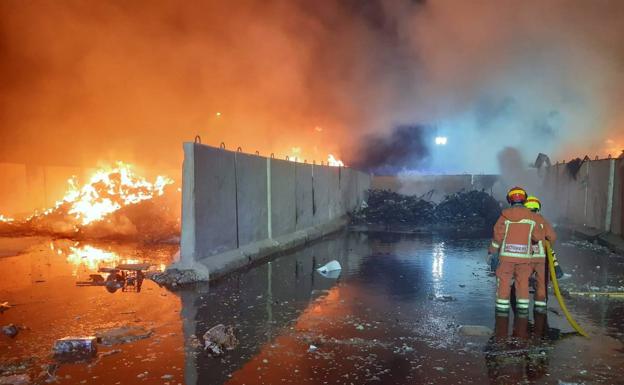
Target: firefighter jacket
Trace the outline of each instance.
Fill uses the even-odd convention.
[[[544,231],[544,235],[545,239],[549,241],[552,245],[557,240],[557,236],[550,222],[545,219],[542,215],[538,213],[534,213],[538,220],[538,224]],[[532,258],[536,260],[542,259],[546,259],[546,252],[542,241],[540,241],[536,244],[533,244],[532,247],[533,254]]]
[[[541,221],[536,214],[523,206],[517,205],[503,210],[494,227],[493,239],[489,249],[490,254],[499,250],[500,258],[513,262],[531,262],[532,254],[532,245],[544,240],[544,230],[540,225]]]

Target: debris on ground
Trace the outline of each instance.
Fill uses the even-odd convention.
[[[341,270],[341,266],[339,262],[335,260],[332,260],[323,266],[317,269],[317,272],[327,278],[333,278],[333,279],[337,278],[340,274]]]
[[[196,272],[192,270],[183,270],[172,268],[174,269],[168,269],[164,272],[155,273],[149,276],[153,281],[162,286],[169,288],[174,288],[199,282],[205,281],[205,278],[201,276]]]
[[[97,352],[97,339],[95,336],[77,337],[73,337],[65,337],[56,341],[53,348],[54,357],[59,361],[70,362],[75,362],[88,360],[96,356]]]
[[[464,191],[448,195],[437,205],[417,196],[409,196],[386,190],[369,190],[367,204],[353,214],[353,224],[421,227],[426,228],[430,227],[488,229],[492,227],[501,213],[501,207],[498,201],[485,191]]]
[[[312,344],[310,344],[308,350],[308,352],[315,352],[318,348],[318,347]]]
[[[458,226],[466,226],[490,229],[496,222],[501,212],[501,206],[491,195],[483,191],[474,191],[454,193],[446,196],[444,200],[435,207],[435,218],[440,223]]]
[[[205,350],[214,356],[219,356],[223,354],[225,350],[232,350],[239,344],[234,334],[234,330],[232,326],[226,326],[222,324],[218,324],[207,331],[203,337]]]
[[[0,385],[23,385],[30,384],[31,379],[29,375],[25,374],[13,374],[15,375],[0,376]]]
[[[0,303],[0,314],[9,309],[12,307],[8,302],[4,302]]]
[[[149,338],[153,333],[152,329],[151,331],[139,326],[122,326],[120,327],[98,331],[97,330],[96,336],[101,343],[108,346],[128,343],[143,339]]]
[[[488,337],[493,334],[493,330],[485,326],[479,325],[463,325],[458,329],[458,333],[463,336],[474,336],[479,337],[484,336]]]
[[[10,325],[3,326],[2,329],[2,333],[7,336],[12,338],[16,336],[19,332],[19,328],[13,324],[8,324]]]
[[[458,300],[454,297],[449,295],[435,295],[431,294],[429,297],[430,300],[433,300],[439,302],[452,302]]]
[[[434,221],[434,211],[435,205],[416,196],[408,196],[387,190],[378,190],[372,189],[368,191],[368,197],[367,204],[354,214],[354,220],[358,223],[391,225],[395,224],[414,225],[428,225]]]

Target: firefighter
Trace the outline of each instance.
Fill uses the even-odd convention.
[[[547,302],[548,268],[546,258],[546,251],[541,241],[533,245],[533,251],[532,264],[535,275],[535,286],[534,305],[536,309],[540,308],[545,310]],[[544,231],[544,237],[553,245],[557,238],[555,231],[551,224],[540,214],[541,206],[540,200],[534,196],[528,196],[524,205],[535,214],[538,220],[538,224]],[[557,278],[561,278],[563,273],[555,257],[555,271]]]
[[[503,210],[494,227],[492,242],[488,250],[488,256],[491,260],[500,259],[496,271],[497,282],[496,303],[497,313],[507,314],[510,307],[511,280],[514,278],[517,296],[516,305],[517,309],[524,312],[528,312],[529,302],[529,278],[533,271],[532,258],[532,245],[544,239],[544,230],[539,226],[540,220],[537,215],[524,206],[528,195],[525,190],[519,187],[513,187],[507,194],[507,200],[511,207]]]

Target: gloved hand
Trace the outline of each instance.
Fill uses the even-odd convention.
[[[557,279],[561,279],[564,275],[564,273],[559,265],[555,266],[555,274]]]
[[[489,259],[490,268],[491,272],[495,272],[498,266],[499,262],[499,254],[497,251],[496,253],[490,254],[488,255]]]

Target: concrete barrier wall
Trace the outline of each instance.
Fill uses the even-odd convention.
[[[557,222],[569,225],[594,229],[599,231],[622,235],[623,208],[624,159],[604,159],[584,162],[576,175],[572,175],[567,164],[557,164],[543,170],[543,182],[541,194],[544,202],[544,214],[552,218],[557,218]]]
[[[185,158],[183,168],[182,207],[181,261],[187,267],[197,261],[207,261],[217,254],[244,249],[251,245],[265,245],[266,241],[290,236],[299,231],[315,228],[343,218],[363,201],[370,186],[370,178],[368,174],[351,169],[298,163],[229,151],[194,143],[184,143]],[[224,262],[219,264],[219,269],[240,256],[221,256]],[[323,233],[319,231],[304,235],[307,239]],[[257,246],[258,250],[265,246]]]

